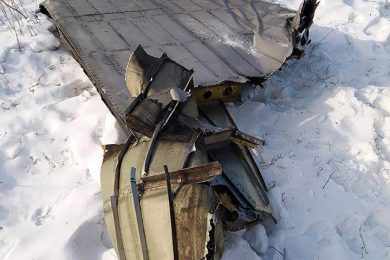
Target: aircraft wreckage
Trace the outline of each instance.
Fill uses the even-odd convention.
[[[119,258],[123,260],[181,260],[220,259],[223,253],[223,232],[239,230],[253,223],[274,220],[266,186],[252,150],[263,145],[263,140],[240,131],[226,103],[239,101],[244,89],[258,86],[292,57],[300,57],[309,41],[309,31],[317,5],[317,0],[304,0],[298,12],[268,2],[253,0],[46,0],[40,8],[53,19],[62,42],[67,46],[96,87],[105,103],[128,135],[126,144],[106,146],[101,178],[105,222]]]

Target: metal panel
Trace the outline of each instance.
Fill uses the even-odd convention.
[[[189,31],[175,21],[170,17],[167,15],[162,15],[160,16],[154,16],[153,19],[159,24],[171,35],[178,41],[179,41],[184,44],[188,42],[192,42],[198,39]]]
[[[115,7],[114,2],[116,2],[116,0],[107,0],[105,1],[91,1],[92,6],[101,13],[111,13],[120,11],[121,10]]]
[[[176,1],[177,5],[187,12],[191,12],[200,11],[202,10],[202,7],[200,5],[196,4],[196,0],[195,2],[193,2],[189,0],[179,0],[181,1]]]
[[[88,27],[97,40],[103,45],[104,50],[109,51],[117,50],[126,49],[129,47],[123,39],[122,41],[122,37],[115,32],[111,26],[104,21],[100,22],[92,22],[88,23]]]
[[[190,0],[200,6],[205,10],[212,9],[217,9],[223,7],[223,2],[220,0],[211,1],[207,0]]]
[[[77,14],[81,16],[84,15],[98,14],[98,12],[88,1],[72,0],[67,0],[69,4],[74,10]]]
[[[216,81],[221,82],[227,80],[241,82],[246,81],[233,71],[225,62],[225,61],[218,57],[216,53],[205,45],[199,42],[195,42],[188,45],[190,49],[194,56],[199,57],[199,59],[202,63],[207,65],[214,74],[218,80]],[[212,86],[212,81],[211,84]]]
[[[111,25],[118,34],[120,34],[123,39],[127,42],[129,46],[134,47],[134,49],[140,44],[145,47],[147,47],[151,46],[151,39],[147,37],[145,33],[141,30],[129,19],[120,19],[116,20],[112,20],[110,23]],[[127,58],[128,59],[129,55]]]
[[[163,30],[163,28],[150,17],[141,17],[137,19],[132,19],[132,21],[141,31],[145,33],[145,35],[155,43],[161,45],[169,44],[173,44],[176,40],[173,38],[167,33]]]
[[[140,43],[151,55],[158,56],[167,51],[171,57],[189,69],[195,69],[195,82],[200,85],[213,85],[226,81],[246,82],[249,78],[265,76],[281,67],[286,58],[292,51],[292,29],[287,26],[287,18],[295,16],[295,12],[267,2],[242,0],[120,0],[46,0],[43,5],[54,20],[75,56],[95,84],[110,109],[120,122],[124,123],[123,113],[128,105],[127,87],[124,83],[124,69],[126,57],[120,56],[132,52]],[[280,46],[288,46],[278,60],[271,56],[280,54]],[[262,25],[264,35],[256,37],[258,24]],[[274,45],[277,51],[268,48]]]

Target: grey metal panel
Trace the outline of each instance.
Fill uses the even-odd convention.
[[[222,1],[218,1],[200,0],[190,0],[200,6],[205,10],[211,9],[215,9],[223,7],[223,3]]]
[[[115,4],[116,0],[108,0],[104,1],[91,1],[90,3],[95,9],[99,11],[99,13],[111,13],[121,11],[120,9],[116,8]]]
[[[241,54],[240,55],[240,56],[245,58],[246,61],[253,66],[256,70],[261,72],[265,70],[261,64],[261,61],[266,59],[259,53],[253,54],[253,50],[249,49],[241,48],[236,48],[235,51]],[[246,44],[244,43],[243,43],[244,45]],[[247,74],[242,74],[245,75]],[[250,76],[249,74],[248,76]]]
[[[106,103],[121,123],[125,122],[123,114],[129,99],[124,79],[127,56],[140,44],[152,55],[159,56],[164,52],[188,69],[195,69],[195,83],[202,85],[213,85],[227,80],[239,82],[246,82],[248,77],[262,77],[280,67],[284,61],[285,56],[275,59],[275,51],[270,52],[267,46],[292,46],[292,29],[287,26],[287,18],[294,16],[295,12],[270,3],[256,0],[82,0],[46,0],[44,5],[53,18],[61,33],[77,59],[94,82]],[[263,28],[263,34],[258,42],[254,40],[259,28]]]
[[[233,35],[239,32],[235,31],[229,27],[226,23],[222,22],[218,19],[210,14],[202,11],[203,12],[196,12],[192,13],[192,17],[198,21],[203,25],[203,27],[209,28],[213,33],[214,34],[218,35],[221,37],[223,37],[227,35]]]
[[[247,5],[253,0],[219,0],[216,2],[222,2],[225,7],[228,6],[238,6]]]
[[[214,10],[207,11],[212,15],[217,19],[224,22],[229,28],[238,32],[246,32],[251,31],[251,30],[247,23],[243,23],[245,22],[239,20],[233,15],[232,14],[233,10],[221,9],[218,9]]]
[[[66,37],[71,37],[67,39],[75,49],[72,50],[78,53],[82,51],[86,53],[90,52],[95,51],[102,47],[94,38],[94,36],[87,28],[83,23],[80,23],[80,20],[73,17],[65,17],[67,18],[57,20],[57,26],[61,27],[66,27],[66,30],[61,30],[61,32],[65,34]],[[68,36],[70,32],[71,36]]]
[[[135,1],[139,7],[140,6],[143,10],[155,9],[159,7],[152,1],[150,0],[135,0]]]
[[[126,69],[128,61],[128,57],[132,54],[132,51],[128,50],[123,50],[125,51],[118,51],[112,52],[112,54],[110,56],[111,60],[117,65],[118,71],[121,74],[119,75],[123,75],[126,73]],[[136,49],[135,47],[134,50]]]
[[[47,2],[49,3],[51,7],[51,11],[50,15],[56,17],[63,17],[74,16],[75,14],[75,12],[73,8],[65,1],[50,1],[52,2]]]
[[[173,60],[174,60],[180,64],[181,64],[181,61],[186,60],[193,60],[193,56],[191,52],[181,45],[166,45],[168,46],[164,46],[164,50],[169,57]]]
[[[126,0],[114,0],[113,3],[117,10],[119,10],[122,12],[137,11],[142,9],[141,7],[137,5],[134,1]]]
[[[161,57],[163,55],[164,51],[160,46],[155,45],[148,48],[145,48],[146,52],[150,55],[156,57]]]
[[[106,56],[98,52],[91,54],[88,60],[90,64],[90,71],[94,71],[96,74],[88,75],[89,77],[94,79],[92,81],[99,90],[100,94],[103,98],[104,101],[125,131],[130,131],[127,127],[125,117],[125,113],[126,109],[133,99],[130,96],[126,88],[125,87],[121,88],[102,88],[97,86],[125,86],[125,82],[123,76],[119,72],[118,63],[112,61],[109,56]],[[115,67],[115,70],[112,68]]]
[[[197,40],[197,39],[193,34],[170,17],[167,15],[160,15],[158,16],[154,16],[153,18],[156,22],[157,23],[161,25],[165,31],[166,31],[171,35],[178,41],[179,41],[184,44],[188,42],[192,42]]]
[[[200,5],[196,4],[196,1],[184,0],[179,0],[181,1],[176,1],[176,4],[180,7],[187,12],[191,12],[200,11],[203,9]]]
[[[186,58],[188,59],[184,59],[180,60],[180,64],[187,68],[193,68],[194,72],[194,78],[195,84],[202,85],[200,84],[205,84],[205,82],[211,82],[215,81],[216,77],[216,74],[208,67],[200,61],[195,60],[195,62],[193,58]],[[202,82],[199,82],[199,79],[202,79]]]
[[[104,50],[109,51],[124,49],[127,49],[128,47],[127,43],[119,36],[107,22],[103,21],[99,22],[91,22],[86,25],[94,36],[103,46]]]
[[[181,13],[185,12],[185,10],[176,3],[178,1],[163,0],[159,0],[154,2],[161,8],[164,8],[166,12],[170,14]]]
[[[196,36],[202,40],[206,39],[217,38],[217,34],[216,36],[210,29],[206,27],[194,17],[189,13],[185,13],[187,14],[179,14],[175,16],[176,20],[176,22],[186,28]]]
[[[234,70],[237,74],[244,75],[252,77],[258,76],[261,72],[261,70],[252,65],[249,61],[245,59],[246,55],[241,52],[239,52],[231,46],[224,44],[213,42],[209,44],[216,53],[217,53],[219,57],[226,57],[225,61],[230,67],[234,69]]]
[[[129,46],[133,47],[135,47],[131,49],[134,49],[140,44],[145,47],[148,47],[152,45],[151,40],[151,39],[147,37],[145,33],[141,30],[129,19],[117,19],[119,20],[114,20],[110,21],[111,26],[113,27],[115,31],[123,37]]]
[[[97,14],[98,12],[88,1],[72,0],[67,0],[69,4],[74,10],[78,15],[84,15]]]
[[[132,19],[132,22],[150,39],[155,43],[161,45],[168,44],[172,44],[177,41],[171,36],[163,30],[163,28],[150,17],[141,17],[136,19]]]
[[[227,64],[218,57],[215,53],[200,42],[196,42],[188,44],[189,48],[194,56],[198,57],[199,61],[200,61],[204,64],[209,67],[209,68],[214,74],[217,80],[217,82],[221,82],[225,80],[241,81],[238,74],[231,70]]]

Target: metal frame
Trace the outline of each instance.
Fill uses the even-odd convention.
[[[131,191],[136,218],[137,225],[138,229],[142,252],[143,256],[143,260],[149,260],[149,258],[147,244],[145,233],[142,216],[142,212],[140,202],[140,197],[136,181],[136,170],[133,166],[131,169],[130,175]]]

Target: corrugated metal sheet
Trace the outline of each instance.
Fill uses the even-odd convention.
[[[125,83],[125,67],[132,52],[141,44],[150,55],[159,56],[164,52],[171,58],[189,69],[194,69],[196,83],[202,85],[211,85],[224,81],[246,82],[248,77],[261,77],[279,69],[293,49],[291,29],[288,22],[295,16],[295,12],[267,2],[252,0],[82,0],[47,0],[43,5],[54,20],[63,38],[98,89],[107,104],[115,116],[121,121],[124,111],[129,103],[129,96]]]

